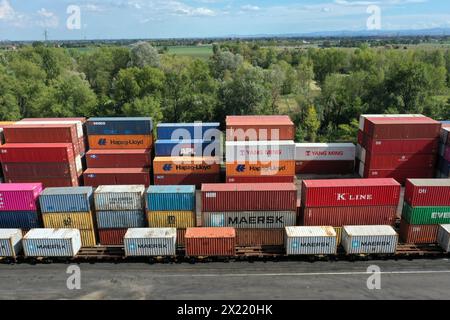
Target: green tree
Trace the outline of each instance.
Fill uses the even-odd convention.
[[[131,50],[131,55],[130,66],[138,67],[142,68],[146,66],[155,67],[160,67],[160,57],[157,49],[152,46],[147,42],[139,42],[133,46]]]
[[[320,121],[318,117],[316,109],[314,106],[310,106],[307,111],[304,123],[303,124],[304,129],[307,137],[310,142],[316,142],[318,134],[318,130],[320,127]]]

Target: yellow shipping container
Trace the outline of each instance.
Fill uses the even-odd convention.
[[[195,212],[189,211],[175,211],[171,212],[165,211],[148,211],[147,216],[148,222],[150,227],[159,228],[173,228],[184,229],[194,227],[196,227],[196,216]]]
[[[334,227],[335,231],[336,231],[337,239],[337,246],[340,246],[341,245],[342,233],[342,227]]]
[[[82,247],[95,247],[97,244],[95,233],[96,232],[92,229],[90,230],[80,230],[81,239],[82,245]]]
[[[85,212],[81,213],[42,213],[44,225],[47,228],[73,228],[83,230],[90,230],[94,229],[94,220],[92,212]]]

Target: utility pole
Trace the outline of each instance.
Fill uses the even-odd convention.
[[[45,42],[48,42],[48,31],[49,30],[45,29],[44,34]]]

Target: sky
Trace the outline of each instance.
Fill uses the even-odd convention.
[[[440,28],[450,28],[450,0],[263,0],[79,0],[0,0],[0,40],[43,40],[46,29],[49,40],[82,39],[171,38],[221,37],[228,36],[298,34],[329,31],[359,31],[371,28],[379,30],[402,30]]]

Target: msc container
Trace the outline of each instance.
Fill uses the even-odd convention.
[[[114,118],[105,117],[101,118],[89,118],[86,124],[87,130],[88,135],[151,135],[153,130],[153,123],[151,118],[147,117],[118,117]]]
[[[296,176],[242,176],[227,176],[226,178],[226,182],[229,183],[282,183],[294,183],[295,177]]]
[[[229,183],[227,184],[202,184],[202,212],[242,211],[273,211],[277,210],[292,211],[296,211],[297,191],[294,184],[281,184],[276,183],[270,184],[235,184]]]
[[[356,154],[356,146],[351,143],[296,143],[295,146],[295,160],[298,161],[354,161]]]
[[[32,229],[23,237],[23,244],[25,256],[32,257],[75,257],[81,248],[81,240],[80,231],[77,229]]]
[[[28,229],[37,228],[41,227],[41,224],[38,212],[34,211],[0,211],[0,228],[13,228]]]
[[[41,193],[43,188],[41,183],[21,183],[15,184],[12,183],[8,184],[0,184],[0,211],[37,211],[37,203],[39,194]]]
[[[74,158],[73,149],[71,144],[49,143],[43,143],[27,144],[7,144],[0,146],[0,158],[2,163],[41,162],[47,163],[52,162],[75,162]]]
[[[151,186],[147,189],[146,194],[146,206],[148,210],[153,211],[194,211],[196,208],[196,191],[195,186],[191,185],[192,186]]]
[[[194,140],[157,140],[155,143],[155,155],[158,157],[173,157],[186,156],[209,157],[214,157],[220,155],[220,141],[212,141],[198,140],[192,139]]]
[[[342,240],[342,244],[347,254],[395,254],[398,242],[398,235],[391,226],[344,226],[343,229]]]
[[[128,211],[96,211],[97,223],[97,227],[100,229],[112,229],[135,228],[142,228],[147,226],[144,213],[140,210],[132,210]]]
[[[2,166],[4,174],[10,178],[12,178],[46,177],[50,178],[55,177],[69,178],[78,176],[76,168],[74,162],[68,163],[60,163],[3,163]]]
[[[408,223],[413,224],[420,224],[424,225],[437,224],[450,224],[450,206],[434,207],[411,207],[406,201],[403,208],[402,216]]]
[[[65,188],[48,188],[43,191],[40,196],[39,199],[41,211],[45,213],[80,212],[88,212],[92,210],[93,198],[93,187],[67,187]]]
[[[261,247],[259,246],[267,247],[284,246],[284,239],[285,229],[236,229],[236,246],[241,247]]]
[[[5,177],[5,183],[34,183],[37,181],[42,184],[44,188],[55,187],[67,187],[78,186],[79,182],[78,178],[74,177],[67,177],[69,178],[59,177],[25,177],[27,178],[22,177],[16,178],[18,177]]]
[[[388,140],[372,139],[366,136],[361,145],[364,147],[366,152],[373,154],[435,154],[438,149],[438,139],[427,139],[401,140]]]
[[[21,229],[0,229],[0,257],[10,257],[14,258],[18,256],[22,250],[22,233]]]
[[[315,207],[338,207],[361,206],[398,206],[400,198],[401,185],[393,179],[339,179],[335,180],[304,180],[302,184],[302,206],[310,208]]]
[[[153,144],[153,139],[152,135],[90,135],[88,138],[89,145],[91,149],[147,149],[151,149]]]
[[[188,140],[193,139],[216,140],[214,139],[220,140],[222,132],[220,130],[220,123],[208,123],[198,122],[196,123],[161,123],[157,125],[157,135],[158,139],[165,140]]]
[[[376,139],[427,139],[440,138],[441,123],[430,118],[424,117],[418,117],[416,118],[366,118],[364,126],[364,131],[367,135]]]
[[[46,228],[53,228],[57,229],[62,228],[71,228],[85,230],[94,229],[94,217],[92,212],[75,212],[71,213],[67,212],[65,213],[44,213],[42,216],[45,229]]]
[[[355,160],[342,161],[296,161],[296,174],[350,174],[354,172],[355,166]]]
[[[126,256],[176,256],[176,239],[177,233],[175,228],[136,228],[134,229],[128,229],[128,230],[124,237],[124,247]]]
[[[365,153],[363,152],[360,160],[365,163],[365,165],[372,169],[402,169],[402,170],[419,168],[435,168],[437,158],[437,154],[380,154],[382,155]]]
[[[94,193],[95,207],[97,211],[131,210],[143,210],[144,206],[143,195],[145,191],[145,187],[142,185],[132,185],[110,186],[105,185],[97,188]]]
[[[186,256],[235,256],[236,252],[235,250],[236,244],[236,233],[234,228],[188,228],[185,235],[186,249]]]
[[[169,174],[179,174],[183,175],[190,174],[220,174],[220,159],[212,157],[155,157],[153,161],[153,168],[154,174],[160,175]]]
[[[148,225],[153,228],[170,228],[184,229],[194,227],[196,227],[196,213],[193,211],[148,211],[147,214]]]
[[[123,229],[99,229],[98,232],[99,237],[99,241],[101,245],[108,245],[119,246],[124,244],[124,237],[127,231],[128,231],[128,227]]]
[[[439,228],[438,237],[438,241],[442,249],[446,252],[450,252],[450,225],[446,224],[448,225],[441,225]]]
[[[197,189],[201,188],[202,184],[216,183],[220,183],[220,174],[213,173],[215,174],[185,174],[187,175],[179,174],[162,174],[164,175],[156,174],[154,176],[154,185],[195,185]]]
[[[408,244],[428,244],[437,243],[438,235],[439,225],[412,225],[406,222],[403,218],[400,225],[400,230],[399,234],[402,241]]]
[[[151,149],[111,149],[109,150],[89,150],[86,155],[87,167],[92,168],[144,168],[151,167]]]
[[[405,200],[409,205],[413,207],[418,206],[450,206],[450,179],[408,179],[406,182],[405,196]]]
[[[262,229],[266,228],[271,229],[278,229],[290,226],[295,226],[297,216],[296,211],[258,211],[250,212],[241,211],[237,212],[202,212],[202,218],[203,222],[202,226],[207,227],[230,227],[248,229]]]
[[[83,177],[84,181],[84,185],[88,186],[97,187],[103,185],[143,185],[147,187],[150,185],[150,170],[147,168],[98,168],[94,169],[88,169],[84,172]]]
[[[231,163],[226,163],[226,172],[228,176],[252,176],[256,177],[263,176],[294,176],[295,174],[296,166],[295,161],[276,161],[266,163],[261,162],[251,163],[253,162]]]
[[[337,236],[333,227],[317,227],[286,227],[285,246],[287,255],[329,255],[337,253]]]
[[[226,116],[226,141],[258,141],[281,140],[294,140],[295,134],[295,127],[289,116]]]
[[[226,141],[226,162],[230,163],[239,162],[249,162],[251,163],[262,162],[285,161],[283,160],[291,161],[295,159],[296,146],[294,141]]]

